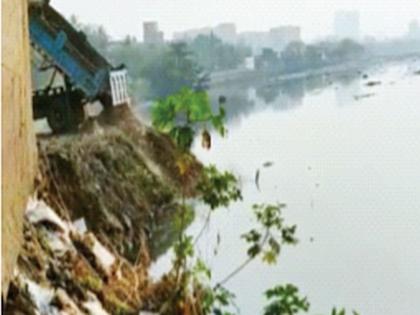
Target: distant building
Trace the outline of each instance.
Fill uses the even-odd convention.
[[[260,54],[263,48],[268,46],[267,45],[267,32],[253,31],[249,31],[247,32],[243,32],[238,35],[238,42],[251,48],[254,56]]]
[[[279,26],[281,27],[271,28],[269,32],[270,35],[273,39],[287,43],[289,43],[295,41],[301,41],[301,28],[296,26]]]
[[[301,41],[301,28],[296,26],[278,26],[280,27],[273,28],[269,30],[267,47],[269,47],[277,51],[283,50],[286,46],[292,42],[297,41]]]
[[[234,23],[222,23],[213,28],[213,32],[215,36],[226,42],[230,43],[234,43],[237,39],[237,35],[236,26]]]
[[[301,27],[286,25],[273,28],[268,31],[254,31],[238,33],[235,23],[222,23],[212,27],[206,27],[186,30],[181,32],[175,32],[173,36],[174,41],[184,41],[188,42],[193,40],[200,35],[204,35],[208,36],[212,34],[226,43],[235,44],[242,44],[251,48],[254,56],[260,54],[264,48],[270,48],[280,53],[290,42],[297,41],[301,41]]]
[[[158,23],[154,21],[150,21],[152,22],[144,22],[143,25],[143,40],[145,44],[163,44],[164,42],[164,33],[161,31],[159,31]]]
[[[420,40],[420,25],[418,21],[416,20],[412,20],[409,25],[408,36],[410,39]]]
[[[184,31],[174,33],[173,37],[175,41],[191,41],[195,39],[197,37],[201,35],[207,35],[207,36],[211,34],[213,30],[209,27],[204,27],[202,28],[192,29]]]
[[[251,57],[246,57],[245,60],[244,65],[245,69],[251,70],[255,70],[255,57],[253,56],[249,56]]]
[[[238,42],[252,48],[253,55],[258,55],[262,52],[264,48],[270,48],[280,53],[286,46],[292,42],[297,41],[301,41],[301,28],[296,26],[280,26],[271,29],[267,32],[256,31],[248,32],[243,32],[238,35]]]
[[[335,13],[334,26],[334,34],[336,38],[341,39],[347,39],[360,40],[360,15],[358,11],[339,11]]]
[[[237,38],[236,25],[233,23],[223,23],[213,27],[207,27],[192,29],[180,32],[175,32],[173,37],[175,41],[192,41],[197,37],[201,35],[209,36],[209,35],[213,34],[220,39],[226,42],[231,43],[235,43]]]

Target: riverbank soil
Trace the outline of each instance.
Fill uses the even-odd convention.
[[[182,183],[192,195],[201,171],[201,165],[192,156],[192,170],[188,179],[178,177],[177,162],[179,154],[171,140],[140,123],[132,114],[128,107],[120,107],[111,115],[104,114],[97,119],[88,121],[80,133],[61,136],[41,136],[37,138],[40,167],[36,182],[36,194],[29,203],[25,214],[24,231],[25,240],[12,281],[11,288],[3,308],[5,314],[21,314],[50,313],[61,311],[65,314],[137,314],[159,299],[150,292],[158,291],[148,275],[148,267],[156,256],[171,246],[176,230],[173,218],[179,209],[178,197]]]

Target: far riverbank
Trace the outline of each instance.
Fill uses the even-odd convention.
[[[415,59],[420,58],[420,52],[416,53],[394,56],[372,56],[358,60],[346,62],[341,64],[331,65],[314,69],[310,69],[303,71],[291,73],[283,74],[276,76],[269,75],[263,71],[244,69],[239,69],[215,72],[210,74],[210,86],[213,88],[229,83],[238,82],[261,81],[265,84],[277,83],[292,80],[303,79],[309,77],[324,75],[335,75],[350,72],[359,71],[361,72],[368,67],[378,65],[382,65],[389,62],[401,61],[401,60],[414,58]]]

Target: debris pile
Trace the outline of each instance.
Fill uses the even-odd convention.
[[[173,219],[179,209],[178,197],[180,185],[177,168],[178,153],[170,139],[157,133],[138,122],[127,109],[120,109],[119,117],[101,117],[82,133],[55,137],[39,137],[38,143],[40,171],[37,180],[37,190],[27,207],[24,225],[24,244],[3,310],[5,314],[137,314],[155,309],[169,291],[164,280],[154,284],[149,277],[148,269],[153,259],[170,247],[178,231]],[[183,183],[192,195],[202,166],[196,161],[187,184]]]
[[[42,200],[32,199],[27,206],[24,230],[25,241],[22,252],[19,258],[15,276],[10,288],[5,310],[5,314],[137,314],[142,305],[142,293],[149,284],[147,270],[150,263],[146,248],[142,248],[143,254],[135,266],[123,257],[113,252],[100,242],[90,230],[80,230],[76,224],[61,218]]]

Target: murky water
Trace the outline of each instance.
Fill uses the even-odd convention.
[[[287,84],[256,88],[252,86],[229,86],[212,93],[228,95],[228,136],[223,139],[213,134],[213,148],[208,152],[195,145],[194,152],[205,163],[215,163],[219,168],[230,170],[240,177],[245,201],[215,213],[199,244],[199,253],[212,267],[214,280],[219,280],[246,258],[246,245],[239,237],[253,225],[250,207],[255,202],[286,202],[285,216],[288,223],[297,223],[300,242],[296,247],[283,249],[278,265],[269,267],[256,260],[226,286],[236,293],[241,314],[259,314],[265,302],[261,292],[277,284],[295,283],[311,302],[311,314],[328,313],[334,305],[355,309],[364,315],[404,314],[408,315],[419,314],[420,304],[420,76],[413,73],[420,68],[420,62],[411,61],[368,70],[369,78],[363,80],[361,72],[339,78],[316,78]],[[196,221],[190,229],[195,234],[202,226],[205,214],[199,213]],[[155,269],[160,271],[169,265],[170,255],[161,258]],[[256,169],[260,169],[260,191],[256,187],[254,181]],[[216,257],[214,252],[218,232],[222,236]],[[262,164],[267,161],[275,162],[271,168],[263,168]],[[381,84],[370,87],[365,84],[369,81],[380,81]]]

